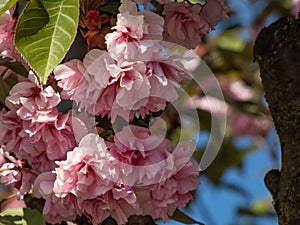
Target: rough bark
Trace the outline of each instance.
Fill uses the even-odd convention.
[[[276,170],[272,170],[268,172],[265,178],[265,183],[273,197],[273,203],[278,216],[280,225],[300,225],[300,26],[299,21],[291,17],[285,17],[272,24],[268,27],[263,29],[256,39],[254,50],[254,55],[259,64],[260,68],[262,81],[271,113],[280,139],[282,155],[281,166],[280,171]]]

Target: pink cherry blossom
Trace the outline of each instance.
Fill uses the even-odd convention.
[[[74,137],[75,137],[76,143],[79,143],[82,139],[85,136],[89,133],[93,132],[95,128],[95,118],[90,116],[88,113],[83,112],[79,112],[75,110],[71,110],[70,113],[72,116],[71,120],[72,124],[72,129]]]
[[[117,115],[122,115],[125,119],[130,120],[130,116],[127,116],[126,113],[127,112],[135,111],[147,104],[147,98],[149,97],[151,88],[148,77],[146,75],[146,65],[142,62],[135,62],[126,64],[119,69],[118,74],[114,80],[119,83],[119,90],[116,95],[114,104],[112,108],[111,115],[112,121],[114,121]]]
[[[159,52],[159,54],[154,55],[153,58],[147,60],[147,65],[149,70],[150,69],[155,76],[159,79],[162,84],[166,84],[167,79],[168,80],[172,81],[175,86],[178,87],[180,86],[179,83],[185,80],[189,80],[192,78],[190,74],[184,69],[185,67],[182,60],[184,56],[179,52],[174,51],[170,50],[173,48],[177,48],[178,46],[177,45],[172,43],[162,42],[162,46],[163,50]]]
[[[195,4],[191,5],[184,2],[173,2],[165,5],[164,12],[165,18],[164,33],[164,40],[176,43],[181,45],[189,49],[194,48],[199,44],[202,36],[207,34],[210,28],[207,22],[200,16],[200,12],[203,7],[199,4]]]
[[[75,147],[76,143],[71,124],[72,118],[67,114],[59,114],[56,121],[51,121],[47,123],[33,123],[26,121],[23,122],[23,129],[19,134],[22,138],[19,150],[14,151],[17,156],[21,159],[26,159],[33,168],[39,171],[47,171],[51,170],[56,167],[54,163],[55,160],[61,160],[65,158],[67,152],[71,150]]]
[[[56,178],[56,174],[51,172],[47,172],[39,175],[36,179],[34,183],[33,191],[33,195],[38,198],[44,198],[46,201],[43,209],[43,213],[44,217],[47,221],[47,222],[55,224],[64,221],[71,221],[75,219],[78,213],[80,214],[77,203],[77,199],[74,195],[70,194],[64,197],[65,198],[60,198],[56,197],[53,191],[54,182]]]
[[[136,60],[140,54],[151,54],[159,49],[158,41],[162,40],[163,24],[163,18],[157,14],[146,10],[142,11],[137,11],[137,7],[135,3],[130,0],[126,1],[123,1],[119,9],[119,13],[117,17],[117,24],[113,29],[117,30],[113,32],[106,35],[106,40],[107,48],[113,58],[119,61],[128,61]]]
[[[8,53],[12,52],[13,46],[13,40],[14,28],[16,23],[16,19],[14,18],[13,17],[11,12],[10,11],[6,11],[0,18],[0,28],[1,26],[0,33],[0,49],[1,55],[11,56]],[[10,48],[10,52],[9,50]]]
[[[0,114],[0,127],[5,132],[0,135],[0,143],[4,144],[4,151],[13,153],[21,160],[27,160],[31,167],[35,170],[40,172],[52,170],[56,167],[55,160],[61,160],[65,158],[67,152],[71,150],[75,147],[76,143],[72,128],[72,118],[69,113],[56,115],[57,120],[43,123],[39,122],[33,122],[26,120],[21,120],[14,110],[8,112],[2,111]]]
[[[192,198],[190,191],[195,190],[198,186],[200,182],[199,177],[198,179],[199,172],[197,163],[193,160],[186,162],[183,168],[179,170],[176,174],[164,181],[159,183],[147,186],[139,187],[135,187],[135,191],[138,198],[137,198],[141,206],[143,215],[151,215],[155,219],[161,218],[165,222],[172,216],[177,207],[185,207]]]
[[[57,196],[63,197],[70,193],[71,193],[81,199],[92,199],[104,193],[112,188],[110,169],[110,161],[114,160],[109,155],[104,140],[99,137],[95,134],[87,134],[81,141],[78,147],[74,148],[74,150],[67,153],[67,159],[64,161],[57,161],[58,167],[56,170],[57,178],[54,185],[54,191]]]
[[[0,191],[1,211],[5,211],[6,209],[13,208],[17,208],[21,207],[25,208],[26,206],[25,202],[22,199],[24,195],[30,190],[33,180],[31,179],[25,179],[28,178],[27,173],[23,175],[19,170],[22,166],[20,161],[16,160],[14,157],[10,156],[4,152],[0,146],[0,171],[1,169],[0,176]],[[6,162],[7,159],[11,162]]]
[[[127,184],[131,186],[136,185],[147,185],[157,183],[167,179],[183,167],[190,159],[192,154],[195,149],[195,144],[192,142],[184,142],[180,143],[174,148],[169,140],[159,134],[151,134],[149,129],[137,126],[132,125],[124,127],[122,131],[116,133],[114,139],[114,143],[107,142],[110,153],[115,159],[112,164],[116,169],[117,176],[113,178],[115,182],[119,181],[124,184]]]
[[[114,143],[107,142],[110,152],[115,159],[113,166],[118,169],[116,171],[118,175],[113,180],[130,185],[141,184],[143,185],[160,181],[162,178],[163,180],[169,171],[173,169],[173,158],[169,151],[171,151],[172,147],[170,141],[159,135],[152,135],[151,137],[149,129],[133,125],[131,126],[124,127],[122,131],[116,133],[114,139]]]
[[[9,185],[13,185],[17,190],[16,195],[18,199],[23,199],[24,195],[25,195],[30,192],[33,183],[36,177],[36,174],[28,168],[24,168],[22,161],[16,160],[16,162],[10,162],[6,163],[1,166],[1,174],[0,172],[1,177],[0,182],[1,180],[1,184]]]
[[[27,168],[23,168],[20,172],[19,170],[16,178],[18,181],[15,186],[18,190],[18,191],[17,195],[18,199],[23,199],[25,195],[29,193],[30,192],[35,179],[36,179],[37,174],[33,171]]]
[[[240,101],[250,101],[254,96],[254,90],[252,89],[248,86],[241,80],[231,80],[231,81],[226,78],[224,79],[220,78],[220,83],[224,94],[229,97],[235,100]]]
[[[211,113],[215,116],[226,116],[230,111],[230,104],[229,106],[226,102],[214,97],[210,96],[198,97],[200,96],[194,96],[193,95],[192,100],[196,108],[207,111]]]
[[[140,206],[138,203],[136,195],[132,187],[125,186],[121,184],[115,184],[112,190],[111,191],[114,201],[112,205],[113,206],[112,210],[111,215],[117,222],[119,224],[125,224],[128,220],[128,218],[132,215],[140,214]]]
[[[177,55],[173,53],[165,55],[161,52],[155,56],[147,59],[146,62],[139,61],[119,63],[112,59],[111,56],[103,51],[94,49],[87,54],[83,63],[86,68],[86,72],[80,81],[74,99],[78,102],[80,107],[85,109],[90,113],[103,116],[108,115],[114,122],[117,116],[121,116],[127,120],[130,120],[134,111],[139,110],[143,117],[151,111],[154,112],[165,108],[166,102],[170,102],[176,100],[178,96],[176,91],[176,87],[180,87],[179,82],[189,77],[180,69],[183,67],[180,63]]]
[[[117,82],[108,86],[108,81],[110,77],[110,71],[106,68],[110,65],[113,65],[114,61],[110,56],[103,51],[95,49],[92,49],[85,57],[83,63],[87,71],[82,78],[79,83],[78,88],[74,96],[74,100],[76,100],[81,108],[85,108],[89,113],[96,115],[101,115],[103,116],[110,113],[118,88]]]
[[[0,113],[0,131],[1,129],[0,136],[0,144],[3,148],[4,151],[14,151],[14,149],[18,149],[21,141],[21,137],[19,135],[22,129],[22,122],[18,116],[17,115],[15,111],[12,111],[6,112],[4,108]]]
[[[27,161],[30,166],[38,173],[42,173],[44,172],[51,171],[55,168],[57,167],[57,166],[54,161],[50,160],[49,159],[45,151],[42,152],[42,153],[37,156],[33,157],[33,156],[28,158]]]
[[[55,92],[51,86],[49,86],[44,89],[40,86],[36,76],[32,73],[30,73],[27,81],[17,83],[10,91],[9,95],[6,99],[6,104],[11,110],[15,109],[19,117],[24,120],[30,120],[34,122],[39,122],[52,121],[56,120],[57,112],[56,107],[60,101],[59,94]]]
[[[224,4],[225,3],[221,0],[206,1],[208,2],[203,6],[199,4],[192,4],[184,2],[173,2],[165,4],[164,9],[165,20],[164,31],[164,40],[176,43],[185,47],[189,49],[194,49],[200,42],[202,37],[207,34],[210,30],[215,28],[217,21],[228,18],[227,14],[228,8]]]
[[[24,200],[19,199],[16,197],[12,197],[6,200],[2,203],[1,204],[1,212],[3,212],[8,209],[13,208],[26,208],[26,204]]]
[[[0,115],[0,120],[4,120],[0,125],[6,132],[0,135],[0,143],[5,144],[4,150],[13,153],[21,160],[26,160],[34,170],[41,172],[51,170],[56,167],[54,161],[64,159],[67,152],[71,150],[75,147],[76,143],[72,128],[72,118],[69,113],[63,114],[59,113],[56,107],[60,100],[59,94],[55,92],[51,86],[49,86],[43,89],[34,74],[30,73],[28,79],[18,83],[11,89],[10,94],[6,99],[6,104],[12,110],[6,113],[3,111]]]
[[[28,138],[28,139],[32,145],[39,144],[40,142],[40,147],[44,149],[47,154],[47,158],[54,161],[54,160],[61,159],[65,158],[66,153],[74,148],[76,144],[72,128],[72,118],[69,113],[64,114],[57,114],[57,121],[51,121],[47,123],[34,123],[26,121],[23,122],[23,131],[19,134],[23,137]],[[44,145],[44,148],[41,146]],[[30,154],[30,152],[27,153]]]
[[[237,109],[233,109],[231,114],[230,117],[230,125],[233,135],[237,137],[242,136],[246,136],[246,135],[254,137],[265,137],[272,126],[273,125],[270,117],[261,115],[257,116],[241,112]]]
[[[15,7],[10,8],[12,9],[6,11],[5,13],[0,16],[0,55],[3,56],[9,57],[14,59],[21,58],[21,57],[15,48],[13,42],[15,30],[15,26],[17,22],[17,19],[13,17],[13,13],[15,9]]]
[[[0,178],[1,184],[9,185],[13,184],[18,181],[17,180],[16,178],[18,174],[17,168],[20,166],[16,164],[11,162],[6,162],[8,163],[4,163],[1,167],[1,176]]]
[[[80,205],[80,209],[87,217],[92,224],[100,224],[111,215],[111,197],[107,191],[107,194],[99,196],[96,198],[83,201]]]
[[[69,99],[73,100],[73,97],[77,89],[78,85],[79,82],[85,71],[82,61],[81,61],[77,59],[73,59],[68,62],[67,63],[58,65],[54,70],[55,79],[58,80],[58,86],[63,89],[62,90],[60,94],[63,99]]]
[[[107,114],[111,117],[112,115],[112,109],[122,108],[120,110],[126,111],[137,110],[140,105],[137,105],[139,99],[145,98],[149,96],[150,90],[149,82],[146,76],[146,65],[142,62],[136,62],[128,63],[118,66],[108,54],[103,55],[103,52],[99,50],[91,50],[84,59],[84,64],[87,68],[87,72],[81,80],[77,91],[74,98],[79,104],[81,108],[85,108],[89,112],[96,115],[101,115],[103,116]]]
[[[3,148],[2,147],[0,143],[0,166],[2,166],[6,161],[5,157],[4,156]]]
[[[193,96],[193,101],[196,107],[209,112],[216,116],[223,116],[228,115],[228,126],[232,133],[236,136],[243,136],[248,135],[252,136],[259,137],[259,136],[264,137],[272,126],[272,122],[269,116],[259,115],[253,115],[242,112],[234,107],[230,105],[226,102],[216,98],[209,96],[201,97]],[[228,92],[235,98],[240,99],[243,94],[235,96],[232,92]],[[246,97],[248,93],[244,93]]]
[[[112,183],[112,178],[119,168],[118,166],[113,167],[111,162],[115,160],[110,154],[103,140],[97,134],[87,134],[81,141],[78,147],[67,154],[67,159],[56,163],[60,166],[56,170],[57,176],[53,188],[56,197],[63,198],[70,195],[78,197],[78,206],[80,213],[86,214],[93,224],[98,224],[100,223],[109,216],[111,216],[118,221],[118,224],[124,224],[129,216],[139,213],[139,206],[137,202],[135,194],[130,186],[126,186],[116,183]]]
[[[201,10],[200,15],[209,25],[211,29],[214,29],[218,21],[222,20],[226,20],[230,18],[229,17],[227,14],[229,11],[230,10],[228,6],[225,5],[225,1],[223,0],[208,0]]]
[[[165,109],[167,102],[171,102],[176,100],[179,97],[175,88],[180,87],[179,83],[185,78],[187,78],[186,74],[185,74],[174,66],[174,62],[167,64],[170,62],[166,62],[162,61],[152,61],[147,63],[147,72],[148,80],[150,88],[150,92],[147,96],[143,96],[145,104],[138,104],[140,114],[143,118],[150,112],[154,112]]]
[[[86,214],[93,224],[102,224],[103,220],[110,216],[116,220],[118,224],[125,224],[128,220],[129,216],[133,215],[140,214],[139,204],[138,204],[135,193],[131,187],[126,186],[119,184],[115,184],[111,190],[106,192],[105,194],[101,195],[94,199],[89,200],[85,200],[80,204],[80,208],[84,214]]]
[[[7,57],[16,60],[17,62],[21,62],[26,69],[29,69],[29,67],[25,61],[16,49],[14,43],[15,25],[16,27],[17,20],[14,16],[13,18],[13,12],[15,11],[15,7],[10,8],[12,9],[6,11],[5,13],[0,16],[0,56]],[[9,69],[4,76],[4,78],[5,78],[11,74],[13,72]],[[0,73],[4,72],[6,68],[4,67],[0,67]]]

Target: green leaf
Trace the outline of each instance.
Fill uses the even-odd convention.
[[[272,216],[270,217],[276,216],[274,209],[272,205],[272,199],[268,198],[264,199],[260,199],[251,203],[249,208],[242,208],[244,207],[239,208],[237,212],[241,215],[250,216]]]
[[[46,225],[46,223],[43,217],[37,210],[33,210],[29,208],[10,208],[0,213],[0,224],[10,225],[14,225],[18,224],[19,225]]]
[[[0,0],[0,16],[5,12],[11,8],[18,0]]]
[[[178,209],[176,209],[176,210],[172,216],[170,218],[178,222],[185,224],[195,224],[204,225],[204,224],[193,219]]]
[[[49,23],[49,16],[46,10],[41,2],[37,0],[32,0],[26,7],[22,16],[18,22],[17,26],[17,30],[15,38],[17,40],[19,40],[25,37],[31,36],[36,34]]]
[[[7,70],[3,72],[0,76],[0,102],[5,103],[5,99],[9,94],[9,92],[14,85],[18,82],[17,75],[13,73],[9,75],[10,76],[5,79],[3,79],[3,76],[8,69]]]
[[[23,65],[19,62],[18,62],[15,60],[5,57],[0,57],[0,66],[3,66],[10,69],[11,70],[16,73],[22,75],[26,77],[28,76],[28,72]]]
[[[241,52],[245,50],[245,43],[239,34],[240,30],[236,28],[231,30],[226,30],[219,38],[219,47],[230,51]]]
[[[70,47],[76,36],[79,14],[79,4],[78,0],[58,0],[54,1],[50,0],[31,0],[27,6],[17,25],[15,39],[15,43],[17,48],[21,54],[26,60],[30,66],[40,78],[43,84],[45,84],[49,75],[52,71],[63,59]]]

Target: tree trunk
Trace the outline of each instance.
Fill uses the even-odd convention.
[[[268,27],[263,29],[256,39],[254,50],[254,55],[259,64],[260,68],[262,81],[266,94],[266,98],[280,139],[282,155],[281,166],[281,171],[273,170],[267,173],[265,179],[265,183],[273,197],[273,203],[278,216],[280,225],[300,225],[300,25],[300,21],[290,17],[286,17],[279,20]]]

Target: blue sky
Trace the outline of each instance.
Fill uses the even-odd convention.
[[[197,190],[196,199],[190,204],[189,208],[184,210],[188,215],[195,219],[208,225],[272,225],[277,224],[277,217],[264,217],[256,218],[237,215],[236,210],[240,207],[248,207],[258,201],[264,199],[271,201],[271,196],[269,192],[266,188],[263,181],[266,172],[274,168],[279,168],[280,164],[279,160],[280,156],[280,152],[278,139],[274,128],[269,134],[264,145],[246,156],[243,163],[243,169],[231,168],[226,171],[223,175],[222,180],[236,184],[246,191],[249,195],[245,197],[227,189],[214,186],[209,180],[205,178],[205,171],[203,172],[204,176],[201,176],[201,184]],[[238,0],[228,0],[230,7],[236,13],[230,17],[230,19],[219,24],[215,31],[212,32],[211,35],[216,35],[225,28],[235,24],[239,24],[245,27],[250,27],[254,19],[263,9],[267,5],[268,1],[260,1]],[[249,136],[248,138],[243,138],[237,141],[237,145],[241,146],[250,144],[252,140]],[[272,14],[265,23],[269,24],[277,19],[277,14]],[[178,225],[182,224],[170,220],[165,225]],[[277,155],[277,159],[274,159],[269,152],[272,151]],[[207,135],[205,134],[199,139],[205,141]],[[163,224],[161,221],[159,224]]]
[[[280,163],[270,156],[270,146],[274,149],[279,157],[279,150],[277,136],[274,130],[272,130],[267,137],[267,143],[251,153],[250,153],[244,158],[243,169],[231,168],[226,171],[223,175],[222,180],[228,182],[237,184],[248,193],[248,196],[243,196],[227,189],[214,186],[209,180],[205,178],[205,170],[201,179],[201,184],[197,190],[196,199],[190,204],[189,208],[184,210],[188,215],[195,219],[208,225],[244,225],[248,224],[269,225],[273,225],[277,223],[277,219],[268,217],[258,218],[254,218],[238,215],[236,212],[237,208],[242,207],[246,207],[258,200],[267,199],[271,201],[271,197],[264,184],[263,179],[266,172],[273,168],[278,168]],[[236,144],[243,148],[251,142],[251,138],[242,138]],[[177,225],[182,224],[171,220],[164,224],[169,225]],[[213,162],[211,166],[214,166]],[[159,224],[163,224],[161,221]]]

